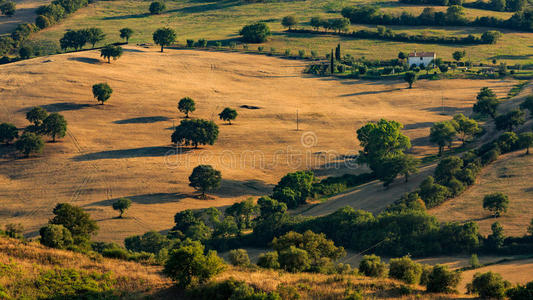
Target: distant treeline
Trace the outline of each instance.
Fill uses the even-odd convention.
[[[526,0],[494,0],[487,2],[480,0],[473,2],[468,2],[466,3],[462,0],[400,0],[401,3],[412,4],[426,4],[442,6],[460,5],[460,6],[479,9],[498,11],[502,11],[515,12],[522,10],[525,6],[527,2]]]
[[[401,15],[390,14],[380,11],[378,7],[369,5],[355,7],[345,7],[341,12],[343,17],[350,19],[352,24],[367,24],[390,25],[414,25],[437,26],[468,26],[491,27],[503,28],[529,31],[533,31],[533,8],[529,8],[515,13],[512,17],[506,20],[493,17],[479,17],[474,20],[470,20],[465,17],[464,7],[456,5],[449,6],[446,12],[440,12],[430,7],[425,8],[421,14],[416,16],[404,11]]]
[[[377,31],[365,30],[366,29],[350,32],[329,32],[329,34],[334,34],[342,36],[364,39],[375,39],[396,41],[405,42],[428,43],[431,44],[495,44],[501,35],[501,33],[497,31],[489,31],[484,33],[480,36],[475,36],[471,34],[466,36],[429,36],[420,34],[416,35],[412,35],[405,33],[394,33],[392,30],[379,25]],[[317,30],[296,30],[288,30],[288,32],[297,33],[324,34],[325,33]]]
[[[53,24],[57,23],[79,9],[88,5],[88,0],[54,0],[51,4],[39,7],[37,10],[38,17],[36,18],[35,23],[27,23],[19,24],[11,34],[10,36],[0,37],[0,55],[5,55],[10,53],[14,50],[21,47],[27,40],[30,34],[50,26]]]

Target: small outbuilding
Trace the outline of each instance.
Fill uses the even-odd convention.
[[[409,53],[408,58],[408,66],[410,67],[414,65],[418,66],[422,65],[425,67],[431,64],[436,58],[436,53],[434,52],[416,52],[416,51],[412,53]]]

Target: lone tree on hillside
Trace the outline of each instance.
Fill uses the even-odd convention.
[[[42,132],[48,136],[52,137],[53,142],[55,142],[57,137],[61,138],[66,135],[67,127],[67,122],[63,116],[57,113],[51,113],[43,122],[43,126]]]
[[[533,144],[533,132],[524,132],[519,135],[519,143],[521,146],[522,147],[526,148],[526,155],[529,155],[530,153],[529,149]]]
[[[459,138],[463,143],[464,145],[468,137],[472,137],[480,132],[479,124],[474,120],[470,118],[466,117],[462,114],[458,114],[453,117],[453,124],[458,134],[460,135]]]
[[[441,156],[444,148],[447,144],[450,148],[453,140],[453,139],[457,133],[454,126],[452,122],[446,121],[442,121],[444,122],[439,122],[434,124],[430,130],[430,142],[434,143],[438,145],[439,149],[438,155]]]
[[[127,40],[125,41],[128,42],[129,42],[129,37],[130,39],[134,31],[132,29],[128,28],[123,28],[119,30],[120,34],[120,38]]]
[[[120,212],[119,217],[120,218],[122,218],[125,211],[130,207],[132,202],[130,199],[126,198],[121,198],[112,204],[113,209],[118,211]]]
[[[293,16],[287,16],[283,18],[281,23],[283,27],[288,27],[289,30],[292,30],[292,27],[297,25],[297,21],[295,17]]]
[[[266,41],[271,34],[269,27],[264,23],[260,22],[253,24],[244,26],[239,33],[242,37],[242,41],[246,43],[262,43]]]
[[[213,145],[217,138],[219,133],[218,126],[214,122],[205,120],[198,119],[192,120],[185,119],[181,121],[180,125],[176,127],[174,132],[171,137],[171,141],[176,144],[183,144],[187,146],[191,145],[198,149],[198,145],[207,145],[205,144]]]
[[[509,204],[509,201],[508,196],[502,193],[493,193],[485,196],[483,200],[483,208],[492,212],[494,217],[499,217],[502,213],[506,212]]]
[[[7,145],[19,136],[18,130],[16,126],[10,123],[1,123],[0,126],[0,142],[4,143]]]
[[[404,76],[404,80],[409,84],[409,89],[411,89],[413,84],[417,79],[417,76],[415,72],[409,71],[410,72],[406,72]]]
[[[474,103],[473,110],[474,112],[479,113],[483,115],[489,115],[494,120],[496,119],[496,115],[497,109],[499,102],[495,94],[492,90],[487,87],[483,87],[480,91],[477,96],[477,101],[475,105]]]
[[[44,109],[41,107],[33,107],[31,110],[26,113],[26,119],[37,127],[41,126],[43,121],[48,116],[48,112]]]
[[[215,189],[219,187],[221,182],[221,171],[215,170],[212,166],[208,165],[199,165],[193,169],[193,171],[189,178],[190,184],[188,185],[202,192],[201,198],[206,199],[205,193],[206,191]]]
[[[159,14],[163,11],[165,10],[166,6],[164,2],[162,1],[155,1],[151,3],[149,7],[150,14]]]
[[[5,15],[9,17],[13,16],[15,14],[16,10],[16,6],[15,2],[11,1],[7,1],[5,2],[0,2],[0,12]]]
[[[102,29],[92,27],[94,28],[89,28],[85,30],[86,34],[87,42],[91,43],[93,49],[97,43],[101,41],[105,38],[105,34],[103,33]]]
[[[104,47],[100,50],[101,56],[102,57],[108,60],[109,64],[112,57],[114,61],[121,57],[123,53],[123,49],[121,46],[117,46],[109,44]]]
[[[495,120],[497,130],[507,130],[511,132],[515,128],[525,123],[525,119],[524,117],[525,113],[521,110],[519,109],[515,109],[503,115],[497,116]]]
[[[236,119],[237,115],[238,115],[237,111],[231,108],[227,107],[219,114],[219,118],[222,120],[227,121],[231,126],[231,121]]]
[[[464,50],[462,51],[457,51],[453,52],[452,57],[453,55],[454,61],[455,59],[458,63],[460,61],[465,57],[466,53]]]
[[[30,132],[24,132],[21,136],[16,142],[15,145],[16,149],[27,157],[32,153],[41,153],[44,146],[44,143],[40,136]]]
[[[186,115],[185,118],[189,118],[189,113],[195,111],[195,103],[193,99],[189,97],[185,97],[181,99],[178,104],[178,110]]]
[[[113,91],[110,86],[106,83],[99,83],[94,85],[93,84],[92,90],[94,98],[98,100],[102,106],[108,99],[109,99]]]
[[[176,33],[173,29],[169,28],[160,28],[153,33],[153,39],[156,44],[161,46],[161,52],[163,52],[165,46],[168,46],[175,42],[176,38]]]

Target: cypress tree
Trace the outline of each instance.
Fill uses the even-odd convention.
[[[336,48],[335,53],[335,59],[339,61],[341,60],[341,48],[340,43],[339,43]]]
[[[333,50],[331,50],[330,61],[331,59],[330,64],[330,71],[332,75],[334,72],[335,57],[334,56]]]

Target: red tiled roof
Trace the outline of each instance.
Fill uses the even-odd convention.
[[[408,57],[434,57],[435,55],[435,53],[433,52],[415,52],[413,53],[409,53]]]

